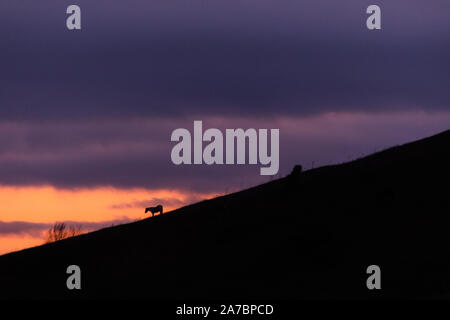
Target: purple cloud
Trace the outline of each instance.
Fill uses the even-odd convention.
[[[112,205],[110,208],[115,209],[141,208],[145,208],[152,204],[156,204],[163,203],[167,207],[178,207],[194,203],[204,200],[206,199],[202,196],[196,195],[192,195],[184,199],[180,199],[171,197],[163,198],[156,197],[145,200],[134,201]]]
[[[85,27],[79,34],[65,31],[65,5],[46,0],[18,5],[10,0],[0,6],[0,36],[6,49],[0,52],[2,67],[0,78],[0,117],[3,121],[58,121],[80,119],[120,119],[138,117],[180,117],[194,114],[227,116],[239,114],[246,117],[259,116],[313,114],[334,111],[357,111],[448,110],[450,106],[449,86],[450,54],[450,22],[446,13],[450,10],[450,2],[436,0],[425,5],[420,1],[400,0],[382,4],[383,29],[379,32],[369,32],[365,27],[365,10],[370,1],[348,0],[338,1],[232,1],[190,1],[188,6],[182,1],[166,3],[135,0],[131,2],[80,1]]]
[[[248,187],[271,179],[259,176],[259,166],[241,165],[229,166],[185,165],[177,166],[172,163],[170,157],[171,148],[175,143],[170,142],[170,132],[177,128],[186,128],[192,131],[193,119],[141,119],[140,121],[103,123],[98,126],[87,123],[72,124],[64,128],[58,124],[0,125],[3,148],[0,148],[0,185],[51,185],[61,188],[68,188],[110,186],[121,188],[172,189],[193,192],[224,192]],[[450,122],[450,113],[411,113],[381,113],[375,114],[361,113],[325,114],[320,116],[261,119],[233,118],[204,118],[204,128],[275,128],[280,128],[280,176],[287,175],[295,164],[302,163],[305,169],[327,164],[348,161],[387,147],[417,139],[448,129]],[[49,137],[40,139],[35,137]]]
[[[0,221],[0,236],[11,235],[28,235],[34,237],[41,237],[43,232],[49,229],[53,224],[47,223],[40,223],[21,221],[9,221],[11,222]],[[81,226],[82,231],[90,231],[121,224],[132,222],[134,220],[124,217],[123,218],[107,221],[95,222],[73,221],[61,221],[67,224],[65,225],[72,226]]]
[[[174,166],[170,160],[170,133],[175,128],[190,127],[194,119],[207,121],[208,127],[281,128],[280,175],[286,175],[297,162],[307,167],[345,161],[394,144],[405,142],[448,129],[450,105],[450,41],[449,0],[435,0],[426,4],[421,0],[399,0],[382,3],[382,31],[372,33],[365,28],[365,10],[371,1],[350,0],[334,1],[316,0],[294,1],[287,0],[171,1],[77,1],[82,9],[83,29],[79,32],[69,32],[65,27],[65,10],[70,2],[3,0],[0,4],[0,35],[3,49],[0,53],[0,185],[51,185],[62,188],[113,186],[118,188],[177,189],[198,192],[219,192],[250,186],[268,180],[259,176],[257,166]],[[334,113],[336,121],[330,124],[327,115]],[[350,123],[341,115],[354,114]],[[279,119],[293,119],[291,124]]]

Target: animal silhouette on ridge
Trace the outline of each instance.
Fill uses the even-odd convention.
[[[155,213],[160,212],[161,216],[163,213],[163,207],[162,205],[158,205],[154,207],[148,207],[145,209],[145,213],[147,213],[149,210],[152,214],[152,218],[153,217]]]

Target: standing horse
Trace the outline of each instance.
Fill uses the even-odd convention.
[[[152,214],[152,218],[153,217],[155,213],[160,212],[161,216],[163,213],[163,207],[162,205],[158,205],[154,207],[149,207],[145,209],[145,213],[147,213],[149,210]]]

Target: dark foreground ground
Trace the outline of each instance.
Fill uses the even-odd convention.
[[[450,130],[439,135],[385,151],[345,164],[319,168],[288,177],[233,194],[202,202],[156,217],[125,225],[117,226],[59,242],[0,256],[0,298],[34,297],[39,298],[180,298],[202,299],[247,298],[336,299],[359,298],[450,298],[450,225],[449,220]],[[73,264],[80,265],[82,272],[82,291],[69,291],[66,287],[66,267]],[[382,290],[370,292],[366,286],[366,267],[373,264],[380,265]]]

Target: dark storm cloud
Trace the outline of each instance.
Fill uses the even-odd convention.
[[[173,121],[168,120],[164,121],[165,126],[161,126],[161,119],[135,120],[131,119],[125,123],[119,120],[101,122],[97,121],[78,121],[59,123],[52,123],[8,122],[0,123],[0,156],[10,154],[50,154],[54,153],[61,154],[73,152],[80,153],[89,150],[119,149],[123,147],[142,149],[151,149],[155,153],[167,148],[167,141]]]
[[[1,70],[0,83],[0,120],[72,119],[141,117],[145,116],[222,115],[264,116],[270,114],[308,114],[329,111],[358,110],[373,111],[415,109],[437,110],[450,108],[450,63],[450,22],[444,11],[450,11],[449,1],[392,1],[382,4],[383,31],[370,32],[365,28],[365,9],[370,2],[353,0],[333,1],[226,1],[175,1],[164,4],[160,1],[81,1],[84,29],[79,33],[65,30],[65,4],[44,1],[38,3],[30,1],[6,1],[2,6],[0,33],[4,48],[0,53]]]
[[[190,190],[206,192],[219,190],[216,181],[211,180],[211,176],[221,179],[223,184],[219,189],[241,185],[246,179],[258,174],[258,168],[236,167],[175,166],[170,159],[171,149],[174,144],[170,140],[171,132],[176,128],[185,127],[192,131],[193,120],[151,119],[141,119],[127,122],[111,121],[100,123],[84,122],[64,124],[42,124],[16,123],[0,124],[0,184],[9,185],[51,185],[63,188],[76,188],[106,186],[125,188],[143,187],[150,189],[171,189]]]
[[[0,6],[0,185],[51,185],[64,188],[111,186],[122,188],[144,187],[151,189],[165,188],[210,192],[249,186],[270,179],[259,175],[259,166],[174,166],[170,160],[170,133],[174,128],[191,127],[193,120],[219,119],[218,123],[210,122],[210,127],[277,128],[276,119],[310,117],[330,112],[365,112],[387,114],[383,119],[363,120],[364,124],[375,123],[383,130],[367,132],[365,127],[339,136],[340,128],[330,132],[326,122],[310,122],[318,125],[305,132],[281,126],[281,174],[286,174],[297,161],[309,163],[319,159],[322,164],[354,157],[352,150],[372,151],[375,143],[385,142],[384,147],[445,129],[449,122],[447,118],[413,127],[403,123],[389,125],[396,130],[382,139],[390,117],[387,112],[424,110],[428,112],[448,111],[450,107],[450,25],[448,0],[405,0],[379,1],[382,11],[382,30],[372,32],[365,29],[366,9],[373,1],[347,0],[334,1],[316,0],[180,0],[76,1],[82,8],[83,30],[72,32],[65,29],[65,9],[72,1],[1,0]],[[297,126],[308,127],[308,122],[300,121]],[[349,128],[356,123],[346,123]]]
[[[150,149],[131,149],[127,147],[113,150],[80,152],[76,150],[68,154],[39,155],[11,156],[0,159],[0,178],[1,184],[18,186],[33,185],[51,185],[62,188],[79,188],[105,186],[111,186],[119,188],[128,188],[141,187],[151,189],[170,189],[189,190],[203,192],[212,192],[223,189],[228,186],[233,187],[245,182],[247,178],[257,178],[259,173],[257,166],[226,167],[210,166],[174,166],[170,159],[170,147],[168,143],[167,150],[155,153]],[[211,180],[212,176],[221,181],[221,185],[219,187],[216,180]]]
[[[274,177],[259,176],[260,165],[212,165],[174,165],[170,159],[171,150],[175,143],[170,141],[170,133],[177,128],[186,128],[193,132],[193,119],[141,119],[122,123],[106,121],[96,126],[92,123],[72,123],[66,126],[59,124],[0,124],[0,144],[7,146],[0,149],[0,184],[17,186],[48,185],[67,189],[107,186],[119,188],[175,189],[196,193],[227,192],[266,182]],[[287,175],[295,164],[300,163],[308,168],[322,165],[350,160],[396,144],[414,140],[447,129],[450,123],[450,113],[422,114],[380,114],[376,115],[366,114],[323,115],[318,117],[257,119],[241,118],[215,118],[203,119],[204,130],[211,127],[223,130],[227,128],[280,128],[280,176]],[[133,205],[129,203],[116,205]]]

